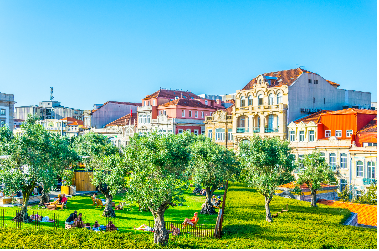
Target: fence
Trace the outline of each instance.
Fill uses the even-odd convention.
[[[175,222],[169,221],[165,221],[165,227],[168,231],[172,231],[171,223],[175,228],[181,229],[180,230],[181,235],[184,233],[186,233],[196,237],[213,237],[214,232],[214,228],[213,227],[200,224],[201,225],[197,224],[195,228],[189,225],[183,228],[183,227],[182,223]],[[152,228],[154,228],[154,220],[149,220],[148,222],[148,226]]]

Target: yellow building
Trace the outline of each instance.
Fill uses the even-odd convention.
[[[234,143],[232,131],[233,127],[233,121],[231,113],[233,108],[233,105],[224,111],[223,110],[219,110],[213,113],[212,116],[207,116],[204,121],[205,125],[205,135],[210,138],[217,143],[221,145],[226,146],[226,144],[229,149],[234,147],[233,141]]]

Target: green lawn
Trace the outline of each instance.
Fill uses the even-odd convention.
[[[87,196],[74,196],[68,199],[67,205],[68,209],[60,210],[49,210],[40,208],[37,206],[32,206],[28,207],[28,213],[30,216],[33,212],[43,216],[50,216],[48,218],[59,217],[59,227],[64,228],[64,222],[75,209],[79,213],[83,213],[83,219],[85,223],[89,222],[91,225],[97,220],[99,224],[106,225],[106,219],[100,215],[102,215],[103,209],[92,206],[92,201],[89,195]],[[137,205],[133,205],[122,210],[116,210],[116,218],[111,220],[118,227],[121,232],[135,231],[133,227],[137,227],[143,224],[148,224],[149,220],[153,221],[153,217],[150,211],[140,211]],[[165,213],[165,221],[172,221],[180,223],[186,218],[191,218],[195,212],[199,212],[205,200],[205,196],[195,195],[192,194],[192,190],[188,190],[184,195],[185,201],[182,206],[170,207]],[[214,227],[217,215],[200,215],[198,224],[202,224],[209,227]],[[15,223],[10,220],[15,216],[15,211],[21,209],[17,207],[13,207],[9,208],[5,208],[5,215],[6,225],[15,226]],[[41,222],[41,226],[48,228],[52,228],[54,224]],[[114,199],[117,205],[122,198],[122,195],[117,195]],[[222,195],[225,190],[217,190],[215,195]],[[23,227],[35,227],[31,224],[23,224]],[[98,194],[98,197],[103,198],[105,197]],[[0,227],[2,224],[1,220]]]
[[[245,248],[266,249],[270,248],[287,249],[295,248],[308,249],[335,248],[374,249],[377,245],[377,229],[371,229],[341,225],[351,215],[348,210],[321,205],[317,208],[310,208],[310,203],[275,196],[271,204],[272,213],[276,213],[288,203],[290,211],[282,214],[271,223],[265,222],[264,198],[252,189],[240,184],[231,184],[227,194],[226,207],[224,219],[223,237],[219,239],[207,238],[196,238],[186,235],[176,239],[170,239],[169,244],[166,248],[194,248],[198,249]],[[81,229],[69,230],[62,229],[55,231],[50,227],[46,230],[32,231],[25,229],[16,231],[11,228],[0,231],[0,248],[7,248],[141,248],[160,248],[153,244],[153,235],[149,233],[131,230],[134,225],[139,225],[153,218],[149,212],[139,212],[136,207],[132,207],[130,211],[126,211],[121,215],[121,219],[116,219],[116,225],[121,227],[122,231],[116,232],[98,233]],[[184,217],[191,216],[194,212],[199,210],[204,200],[204,196],[195,196],[186,193],[187,202],[181,207],[176,207],[168,210],[165,215],[166,220],[182,221]],[[101,220],[101,210],[92,208],[90,198],[75,197],[70,202],[69,207],[80,208],[79,212],[83,212],[90,221]],[[217,216],[206,216],[200,215],[200,224],[213,224]],[[59,213],[67,216],[71,209]],[[224,191],[218,191],[221,195]]]

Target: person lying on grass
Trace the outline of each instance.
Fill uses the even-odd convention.
[[[135,231],[136,230],[149,231],[153,231],[153,228],[150,227],[145,224],[142,224],[141,226],[137,228],[134,226]]]
[[[171,222],[170,226],[171,228],[171,232],[173,236],[178,236],[180,233],[180,229],[176,227],[174,227],[174,226]]]
[[[198,214],[199,213],[195,212],[193,217],[190,219],[186,218],[182,224],[184,226],[186,226],[188,224],[192,226],[193,226],[197,223],[198,219]]]
[[[36,215],[31,215],[30,218],[32,221],[37,220],[38,221],[42,221],[42,217],[43,218],[41,215],[35,214]]]

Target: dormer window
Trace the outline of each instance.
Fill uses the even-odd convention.
[[[208,105],[208,100],[205,100],[205,105]]]
[[[325,130],[325,137],[327,138],[331,136],[331,130]]]

